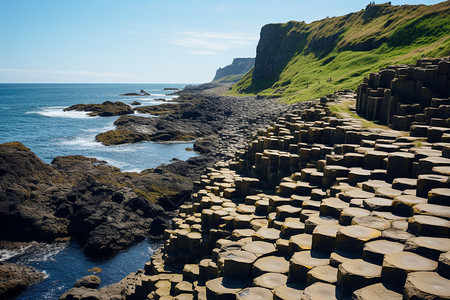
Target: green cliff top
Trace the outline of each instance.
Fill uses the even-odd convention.
[[[280,97],[289,102],[296,102],[319,97],[344,88],[355,89],[362,79],[370,73],[392,64],[410,64],[423,57],[442,57],[450,55],[450,0],[432,6],[418,5],[393,6],[389,4],[369,5],[363,10],[343,16],[323,19],[309,24],[292,21],[287,23],[265,25],[261,31],[261,37],[258,45],[255,66],[243,79],[232,87],[231,94],[257,94],[268,97]]]

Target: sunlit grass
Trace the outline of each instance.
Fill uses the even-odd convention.
[[[450,0],[433,6],[402,6],[376,5],[375,18],[363,19],[364,11],[341,17],[329,18],[309,24],[301,23],[296,24],[291,31],[297,30],[301,34],[308,34],[308,40],[324,38],[338,32],[342,32],[337,42],[329,49],[313,51],[308,50],[308,44],[304,45],[296,52],[279,73],[275,74],[272,80],[253,80],[251,71],[233,86],[229,94],[239,95],[246,94],[256,94],[271,98],[280,98],[289,103],[313,99],[344,89],[356,89],[363,79],[371,73],[392,64],[414,64],[416,60],[425,57],[441,57],[450,55]],[[368,51],[363,51],[356,49],[369,39],[376,41],[380,46]]]

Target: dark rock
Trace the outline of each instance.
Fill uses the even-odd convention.
[[[153,115],[172,114],[179,108],[180,104],[168,103],[158,105],[142,106],[135,108],[136,111],[140,113],[152,114]]]
[[[232,64],[228,65],[223,68],[219,68],[216,72],[216,74],[213,80],[214,81],[221,79],[228,76],[235,75],[243,75],[250,71],[252,67],[253,67],[255,62],[255,58],[234,58]]]
[[[35,269],[29,266],[19,265],[11,263],[0,262],[0,299],[13,299],[19,295],[27,289],[31,285],[45,278],[45,274],[41,273]]]
[[[130,104],[133,105],[137,105],[135,106],[140,105],[142,104],[142,103],[138,101],[134,101]]]
[[[122,102],[118,101],[116,102],[106,101],[101,104],[76,104],[64,109],[64,111],[72,111],[72,110],[89,112],[89,116],[110,116],[130,114],[134,113],[133,109],[128,105]]]
[[[74,286],[75,287],[82,287],[94,289],[98,288],[101,283],[101,282],[100,278],[95,275],[89,275],[77,280]]]
[[[50,165],[45,164],[31,152],[20,144],[10,145],[0,145],[0,167],[3,171],[0,181],[0,226],[10,229],[0,231],[0,238],[13,241],[44,241],[49,242],[70,236],[76,237],[85,248],[85,253],[94,257],[101,257],[112,255],[149,236],[161,237],[164,229],[170,228],[171,210],[177,209],[182,202],[189,197],[192,189],[192,179],[162,169],[156,172],[150,170],[140,173],[122,173],[118,168],[110,166],[96,159],[79,156],[56,157]]]

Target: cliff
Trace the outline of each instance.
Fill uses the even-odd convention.
[[[255,62],[255,58],[235,58],[231,64],[217,70],[213,82],[237,82],[253,67]]]
[[[432,6],[420,5],[410,5],[394,6],[387,4],[369,5],[363,10],[343,16],[328,18],[310,23],[293,21],[282,24],[268,24],[261,29],[254,69],[245,76],[240,82],[233,86],[232,92],[242,94],[257,94],[269,97],[281,97],[291,102],[311,99],[341,89],[349,88],[355,89],[362,79],[370,73],[389,65],[403,63],[410,64],[423,57],[441,57],[450,55],[450,0]]]

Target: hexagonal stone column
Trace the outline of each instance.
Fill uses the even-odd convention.
[[[361,254],[363,250],[364,244],[369,241],[380,237],[382,233],[378,230],[363,226],[357,225],[352,225],[345,227],[341,227],[337,233],[336,238],[336,248],[344,251],[348,251],[357,253]]]
[[[352,298],[356,300],[387,300],[385,299],[394,300],[403,300],[402,290],[394,286],[388,284],[382,283],[377,283],[357,290],[353,292]]]
[[[310,234],[299,234],[297,235],[291,236],[289,240],[289,252],[292,253],[299,251],[309,250],[311,249],[312,241],[312,235]]]
[[[262,241],[252,241],[242,247],[242,250],[255,254],[258,257],[268,255],[273,253],[277,251],[276,250],[275,246],[271,243]]]
[[[300,252],[296,252],[292,257],[289,263],[289,280],[293,282],[306,283],[307,275],[308,271],[314,267],[328,265],[329,263],[329,257],[327,254],[315,251],[302,251]]]
[[[272,292],[268,289],[260,287],[250,287],[242,290],[237,294],[236,299],[239,300],[259,300],[271,299],[273,296]]]
[[[408,274],[405,284],[404,291],[404,299],[450,299],[450,280],[440,276],[434,272],[414,272]]]
[[[314,283],[318,282],[322,282],[331,284],[335,284],[337,280],[337,275],[338,269],[329,265],[325,265],[323,266],[318,266],[311,269],[307,274],[307,284],[308,286]]]
[[[301,299],[309,300],[330,299],[342,299],[343,296],[341,291],[334,285],[328,283],[318,282],[309,286],[304,290],[303,295]]]
[[[361,259],[357,259],[355,260],[347,261],[339,265],[338,269],[337,282],[337,286],[341,288],[345,293],[349,294],[356,290],[364,287],[369,285],[377,283],[381,281],[381,273],[382,269],[381,266],[367,262]]]
[[[423,175],[419,175],[418,177],[416,195],[422,197],[427,197],[430,190],[437,188],[448,188],[448,176],[429,174],[425,174]]]
[[[450,252],[447,252],[440,255],[438,263],[438,273],[442,276],[448,279],[450,279]]]
[[[301,299],[305,286],[300,284],[290,283],[284,286],[281,286],[273,290],[273,300]]]
[[[256,261],[257,257],[255,254],[245,251],[238,250],[234,251],[231,251],[227,253],[222,257],[224,261],[223,270],[223,275],[227,277],[240,278],[249,278],[252,274],[253,263]]]
[[[428,203],[433,204],[441,205],[450,206],[450,188],[434,188],[429,191],[428,196]]]
[[[247,286],[248,283],[244,280],[240,279],[229,278],[223,277],[218,277],[220,278],[213,279],[206,282],[206,291],[207,299],[212,299],[216,300],[223,299],[236,299],[236,294],[240,291]]]
[[[273,256],[268,256],[260,258],[254,263],[253,268],[253,277],[256,277],[266,273],[274,273],[287,274],[289,271],[289,261],[284,258],[285,257]]]
[[[392,206],[392,211],[397,214],[404,216],[412,216],[414,213],[414,206],[422,203],[426,203],[428,199],[420,197],[419,197],[412,195],[401,195],[396,197],[395,196]]]
[[[441,237],[448,238],[450,231],[450,221],[440,218],[432,216],[422,215],[415,215],[408,219],[408,230],[415,234],[419,235],[437,237]]]
[[[254,286],[257,286],[270,289],[272,290],[277,288],[278,287],[286,285],[288,277],[285,275],[278,273],[266,273],[258,277],[254,278],[253,283]]]
[[[311,249],[314,250],[329,253],[333,252],[335,248],[336,244],[336,232],[340,229],[341,225],[320,225],[316,226],[313,232],[312,245]]]
[[[382,268],[382,281],[388,283],[399,286],[403,286],[405,282],[408,273],[420,271],[436,271],[438,264],[437,262],[416,254],[411,252],[396,252],[394,253],[389,253],[385,255]]]
[[[339,224],[344,225],[351,225],[353,218],[358,217],[366,217],[370,215],[370,211],[359,207],[347,207],[342,210],[339,217]]]
[[[442,253],[450,251],[450,238],[441,238],[421,236],[417,237],[411,239],[407,241],[403,250],[413,252],[431,259],[437,261]]]
[[[403,251],[404,244],[397,242],[385,240],[377,240],[366,243],[363,248],[363,258],[368,261],[381,265],[382,265],[385,255],[389,253],[399,252]]]

